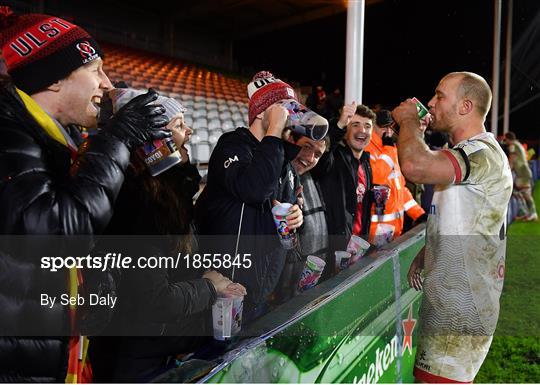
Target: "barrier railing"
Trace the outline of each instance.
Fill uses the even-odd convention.
[[[214,368],[201,382],[224,383],[284,382],[288,383],[345,382],[351,383],[386,382],[413,382],[412,372],[416,345],[417,316],[421,295],[408,287],[406,276],[410,263],[425,243],[424,225],[417,227],[384,248],[363,258],[355,265],[292,300],[263,317],[248,328],[244,334],[258,337],[245,338],[231,345],[231,349],[223,357],[223,362]]]

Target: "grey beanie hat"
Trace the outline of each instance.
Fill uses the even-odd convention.
[[[113,114],[115,113],[131,100],[135,97],[146,93],[148,91],[137,90],[130,88],[117,88],[109,91],[109,95],[112,101],[113,107]],[[161,95],[152,103],[162,105],[165,109],[164,115],[170,120],[175,117],[179,113],[183,113],[188,110],[179,102],[174,98],[162,96]]]

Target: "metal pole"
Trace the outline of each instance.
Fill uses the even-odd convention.
[[[491,131],[496,137],[498,133],[498,111],[499,93],[500,51],[501,29],[501,14],[502,0],[494,0],[494,29],[493,52],[493,80],[492,89],[493,95],[491,111]]]
[[[345,103],[350,103],[354,101],[358,104],[362,104],[363,57],[364,31],[364,20],[365,0],[349,0],[347,7],[347,27],[346,50],[345,92]]]
[[[509,131],[510,113],[510,101],[511,79],[511,67],[512,45],[513,0],[508,0],[507,22],[506,41],[506,48],[505,71],[504,112],[503,129],[503,133],[505,134]]]

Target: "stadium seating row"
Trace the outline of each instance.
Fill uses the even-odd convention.
[[[105,70],[113,82],[122,80],[132,87],[140,89],[154,88],[162,94],[179,100],[188,110],[185,114],[186,123],[194,129],[191,144],[188,149],[193,161],[200,165],[207,164],[211,153],[221,134],[233,130],[239,126],[247,126],[247,118],[248,112],[247,101],[246,82],[199,66],[176,59],[156,55],[128,48],[105,44],[103,48],[106,54]]]

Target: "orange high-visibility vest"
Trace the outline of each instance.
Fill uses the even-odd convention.
[[[370,163],[372,170],[372,180],[374,184],[388,185],[390,188],[390,193],[385,208],[384,215],[377,215],[373,204],[369,241],[373,241],[378,226],[382,223],[394,226],[394,238],[400,235],[403,231],[404,217],[405,213],[414,220],[418,219],[425,212],[422,208],[414,199],[410,191],[405,185],[405,179],[401,172],[398,160],[397,148],[394,146],[383,145],[381,137],[373,131],[371,140],[365,150],[370,153]]]

